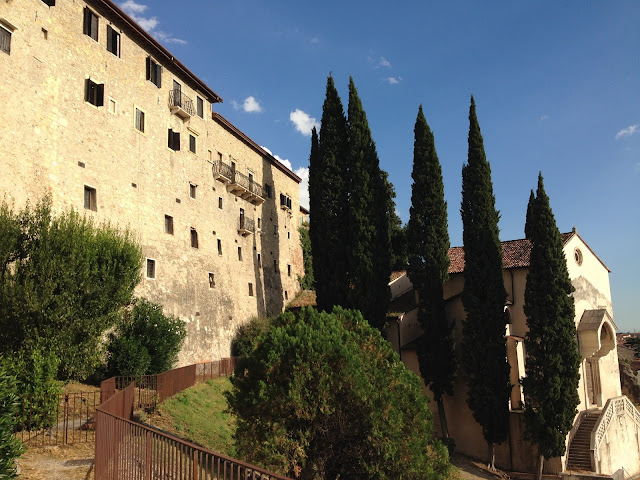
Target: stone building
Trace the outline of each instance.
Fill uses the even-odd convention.
[[[234,329],[252,316],[278,313],[299,288],[296,277],[304,272],[297,228],[300,178],[211,108],[222,99],[110,0],[10,0],[0,2],[0,118],[4,127],[0,137],[0,149],[3,153],[0,180],[0,195],[17,208],[50,193],[55,209],[75,208],[96,219],[130,229],[142,247],[145,258],[137,294],[162,304],[166,312],[186,320],[188,334],[179,362],[184,364],[227,356]]]
[[[640,413],[626,396],[622,396],[608,269],[575,230],[561,235],[569,274],[574,288],[576,335],[582,360],[580,368],[581,377],[578,390],[580,401],[573,428],[566,438],[567,453],[563,458],[547,459],[544,472],[553,474],[579,470],[620,476],[640,474]],[[508,441],[496,446],[496,466],[512,472],[535,472],[537,455],[535,446],[525,439],[523,413],[524,398],[520,380],[525,376],[527,323],[524,311],[524,295],[532,245],[527,239],[502,242],[503,277],[507,298],[505,309],[508,321],[505,333],[505,353],[511,368],[511,389]],[[417,322],[417,294],[405,272],[397,272],[391,277],[392,311],[402,312],[388,329],[387,337],[408,367],[419,375],[416,345],[424,333]],[[459,371],[452,396],[443,396],[449,433],[456,443],[456,451],[479,459],[486,459],[488,448],[479,425],[474,419],[468,405],[464,371]],[[455,327],[456,355],[460,355],[463,321],[467,318],[460,294],[464,286],[464,251],[461,246],[449,249],[449,279],[444,285],[447,315]],[[437,406],[433,402],[434,419],[438,423]]]

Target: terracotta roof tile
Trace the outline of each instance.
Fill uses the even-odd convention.
[[[505,269],[528,267],[530,264],[531,244],[529,240],[525,239],[512,240],[501,242],[502,247],[503,267]],[[451,247],[449,251],[450,264],[448,274],[463,273],[465,263],[464,256],[464,247]],[[561,233],[563,245],[565,245],[575,233],[573,232]]]

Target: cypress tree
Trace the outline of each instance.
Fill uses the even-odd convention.
[[[413,181],[410,214],[407,230],[407,239],[409,259],[408,275],[419,296],[418,320],[425,334],[417,349],[420,373],[434,395],[438,408],[443,437],[448,439],[448,431],[443,401],[443,394],[453,395],[453,383],[456,371],[456,367],[453,325],[447,319],[443,294],[443,284],[448,278],[449,259],[448,255],[449,243],[447,216],[447,207],[444,197],[444,188],[441,169],[435,146],[434,138],[420,106],[414,129],[414,155],[412,177]]]
[[[498,225],[499,215],[495,208],[495,199],[492,186],[490,165],[486,159],[481,132],[476,115],[475,103],[472,96],[469,116],[470,124],[468,140],[468,161],[462,170],[462,198],[461,211],[463,226],[463,240],[465,255],[464,285],[462,299],[467,316],[463,326],[463,359],[469,388],[467,401],[475,419],[481,425],[484,438],[488,442],[491,469],[495,469],[495,444],[506,440],[508,432],[508,404],[510,392],[509,367],[506,357],[505,329],[506,321],[504,310],[506,295],[502,275],[502,257]]]
[[[390,188],[385,174],[380,170],[378,157],[365,112],[352,78],[350,78],[348,111],[349,181],[348,221],[345,225],[349,230],[347,251],[350,285],[348,291],[349,305],[353,308],[360,310],[368,321],[378,328],[383,328],[389,301],[388,285],[390,272],[390,239],[389,218]]]
[[[543,176],[539,174],[536,196],[530,195],[525,230],[532,245],[529,271],[527,276],[524,311],[527,317],[528,332],[525,341],[527,351],[526,376],[523,380],[525,399],[525,414],[526,434],[538,445],[539,451],[537,478],[541,480],[544,458],[558,457],[564,454],[566,435],[571,430],[579,402],[578,389],[580,375],[579,370],[581,359],[576,339],[574,298],[570,295],[573,289],[569,276],[560,233],[557,227],[543,183]]]
[[[313,213],[313,227],[310,231],[313,259],[313,267],[316,284],[317,305],[319,310],[330,311],[334,305],[346,305],[348,288],[345,224],[347,217],[348,192],[347,187],[347,125],[343,108],[331,74],[327,79],[326,96],[323,108],[319,139],[312,131],[312,147],[310,156],[309,181],[310,209]]]

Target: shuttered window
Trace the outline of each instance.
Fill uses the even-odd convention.
[[[146,79],[160,88],[162,83],[162,66],[157,63],[148,56],[146,59]]]
[[[99,107],[104,105],[104,84],[98,84],[94,82],[90,79],[85,79],[85,101]]]
[[[89,36],[98,42],[98,16],[92,11],[88,7],[84,7],[84,19],[83,30],[85,35]]]
[[[120,47],[121,37],[119,32],[115,31],[109,24],[107,27],[107,50],[120,58]]]

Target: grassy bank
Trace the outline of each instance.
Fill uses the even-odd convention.
[[[232,437],[235,427],[235,419],[226,411],[227,403],[223,393],[231,388],[231,384],[228,378],[218,378],[192,387],[168,399],[159,406],[157,411],[148,418],[147,422],[194,443],[216,452],[231,456],[235,455],[234,443]]]

